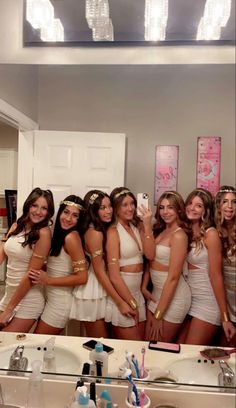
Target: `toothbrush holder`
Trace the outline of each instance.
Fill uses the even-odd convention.
[[[145,398],[144,405],[143,404],[142,408],[150,408],[151,406],[151,402],[150,398],[146,395],[145,394]],[[135,405],[134,405],[129,402],[128,403],[127,397],[125,401],[126,407],[131,408],[135,408]]]

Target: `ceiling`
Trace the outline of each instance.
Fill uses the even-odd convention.
[[[198,44],[200,43],[195,41],[198,25],[203,13],[206,0],[169,0],[169,14],[166,35],[166,39],[162,45],[191,43]],[[150,43],[144,41],[144,16],[145,0],[109,0],[110,14],[114,29],[114,41],[119,43],[126,44],[137,42],[147,45]],[[87,24],[85,17],[85,0],[50,0],[54,7],[55,18],[60,18],[64,28],[65,38],[65,42],[69,45],[78,45],[91,43],[96,44],[92,40],[92,33]],[[219,44],[227,44],[235,41],[235,0],[232,0],[231,16],[226,27],[222,28],[221,40],[213,42]],[[39,30],[34,30],[28,22],[24,20],[24,45],[48,45],[40,40]],[[63,43],[64,47],[67,44]]]

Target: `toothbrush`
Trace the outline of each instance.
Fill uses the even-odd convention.
[[[139,378],[140,378],[140,372],[138,364],[138,360],[136,359],[134,354],[132,354],[132,362],[134,366],[136,373],[136,377]]]
[[[144,373],[145,367],[144,363],[145,357],[146,348],[144,347],[142,347],[141,350],[142,357],[141,370],[141,378],[144,378]]]
[[[145,393],[144,389],[142,389],[140,395],[140,408],[143,408],[145,403]]]
[[[140,406],[140,401],[138,391],[136,386],[134,382],[132,377],[132,373],[130,369],[127,369],[126,373],[126,377],[128,380],[132,385],[132,391],[134,392],[136,400],[136,406]]]

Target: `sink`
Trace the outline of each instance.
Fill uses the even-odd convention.
[[[72,374],[76,374],[80,373],[81,367],[81,361],[77,355],[73,352],[69,350],[66,346],[58,345],[54,345],[55,357],[55,361],[54,370],[49,370],[42,364],[42,371],[46,372],[50,372]],[[34,360],[41,360],[43,363],[45,348],[45,343],[41,343],[27,344],[23,343],[24,347],[23,357],[26,357],[28,360],[28,364],[27,371],[31,371],[31,362]],[[15,343],[14,345],[2,347],[0,350],[0,368],[8,370],[10,358],[16,347],[20,345],[19,343]]]
[[[178,383],[199,385],[219,386],[218,379],[218,375],[221,371],[219,364],[219,361],[212,361],[205,359],[200,356],[196,355],[194,356],[183,356],[166,366],[165,369],[171,371],[177,379]],[[227,360],[228,363],[235,372],[233,365]]]

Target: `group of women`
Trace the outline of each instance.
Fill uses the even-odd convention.
[[[34,189],[24,203],[22,215],[10,229],[5,242],[0,243],[0,263],[7,257],[7,273],[5,294],[0,302],[0,327],[5,331],[28,331],[33,329],[35,333],[60,334],[70,318],[84,323],[87,337],[113,337],[121,339],[140,340],[156,340],[194,344],[236,346],[235,264],[236,248],[236,189],[230,186],[221,186],[214,199],[208,191],[200,188],[193,190],[185,201],[177,191],[165,191],[158,200],[154,224],[151,209],[142,205],[139,209],[141,216],[137,216],[137,201],[132,192],[124,187],[115,188],[110,194],[97,190],[90,190],[83,199],[74,195],[67,196],[60,204],[52,234],[51,224],[54,211],[53,196],[49,190]]]

